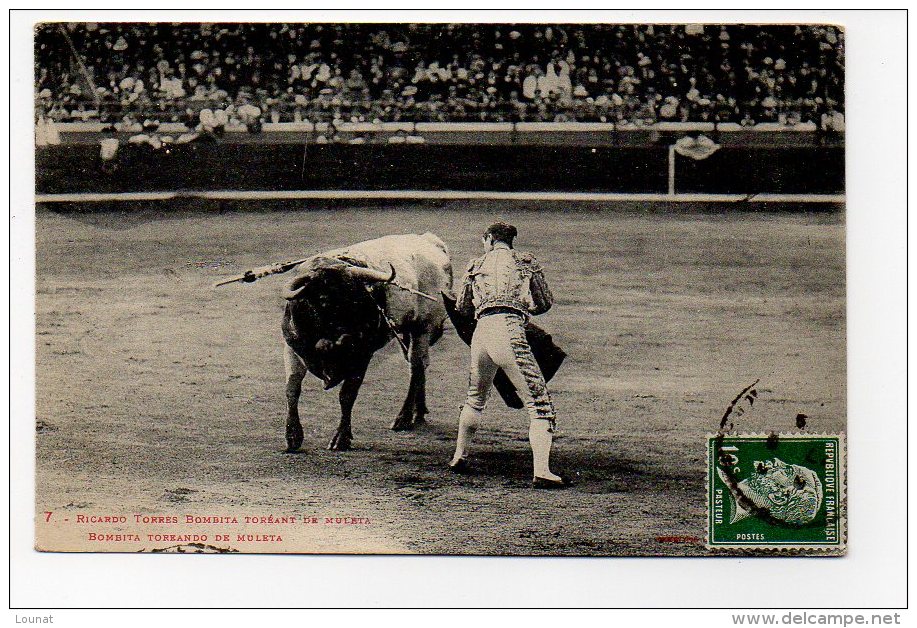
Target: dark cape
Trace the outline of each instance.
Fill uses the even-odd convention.
[[[526,336],[534,357],[538,364],[546,381],[550,381],[562,364],[567,354],[553,342],[552,336],[529,320],[525,328]],[[468,345],[470,345],[477,322],[475,318],[461,313],[456,309],[456,300],[443,292],[443,297],[445,308],[459,337]],[[516,409],[524,408],[524,404],[518,395],[513,385],[503,370],[499,368],[494,379],[494,386],[508,407]]]

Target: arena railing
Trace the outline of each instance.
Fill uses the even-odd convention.
[[[576,132],[615,131],[652,131],[681,133],[728,132],[746,132],[751,131],[813,133],[820,130],[815,123],[809,122],[796,124],[762,123],[746,126],[729,122],[660,122],[649,124],[624,124],[607,122],[405,122],[359,123],[344,122],[333,125],[337,131],[345,133],[391,133],[400,131],[423,133],[474,132],[540,132],[553,131]],[[331,122],[270,122],[262,124],[261,131],[266,133],[279,132],[301,132],[306,133],[328,131]],[[96,122],[55,122],[56,126],[61,133],[100,133],[111,127],[112,123]],[[182,133],[191,130],[184,123],[166,122],[157,127],[158,132],[169,133]],[[226,126],[226,133],[248,133],[248,127],[240,126]]]
[[[517,131],[596,130],[623,130],[646,129],[681,132],[739,131],[753,128],[765,131],[818,131],[815,122],[782,123],[773,119],[746,126],[727,120],[677,122],[657,119],[653,121],[642,119],[633,111],[620,107],[599,111],[586,112],[572,105],[552,101],[545,112],[532,102],[520,107],[505,101],[484,110],[472,107],[462,114],[450,112],[446,121],[428,107],[430,101],[422,101],[406,108],[403,103],[395,106],[398,121],[387,121],[380,124],[341,122],[335,123],[336,131],[350,132],[359,124],[358,132],[365,133],[404,130],[403,125],[422,125],[416,129],[436,132],[445,125],[466,125],[450,127],[462,131],[505,131],[508,123]],[[226,102],[196,101],[185,99],[170,99],[150,108],[134,108],[114,102],[79,101],[70,103],[75,116],[84,120],[55,122],[67,131],[78,132],[84,129],[92,132],[117,123],[126,115],[138,120],[160,120],[174,132],[186,132],[190,120],[197,124],[197,116],[202,109],[222,107]],[[324,130],[324,125],[333,121],[335,107],[315,99],[301,104],[285,101],[262,105],[262,130],[287,132]],[[363,114],[369,117],[375,114],[356,102],[345,107],[337,106],[346,116]],[[798,114],[793,106],[783,105],[773,110],[772,116],[789,115],[792,121]],[[47,104],[36,102],[36,112],[47,110]],[[246,132],[246,127],[227,127],[227,131]],[[554,121],[559,116],[570,118],[569,122]],[[619,121],[602,122],[602,115]]]

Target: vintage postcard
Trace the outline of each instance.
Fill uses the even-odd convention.
[[[35,549],[56,552],[374,554],[600,556],[843,555],[847,550],[844,27],[830,24],[234,23],[42,22],[34,25],[36,314]]]

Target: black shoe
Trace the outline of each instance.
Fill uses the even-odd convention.
[[[448,465],[451,472],[457,474],[467,474],[471,471],[471,466],[467,458],[460,458],[459,460],[453,463],[452,462]]]
[[[565,489],[572,485],[571,479],[562,476],[559,480],[555,480],[537,477],[533,478],[532,485],[532,489],[547,490]]]

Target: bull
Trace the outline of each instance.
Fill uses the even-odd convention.
[[[351,423],[352,411],[373,354],[396,338],[410,366],[410,382],[404,403],[391,426],[392,430],[409,430],[424,422],[429,411],[426,404],[426,369],[429,363],[429,349],[442,335],[447,314],[441,299],[428,296],[452,292],[453,275],[449,253],[444,242],[432,233],[387,236],[319,254],[296,264],[297,273],[286,289],[282,325],[286,379],[287,420],[285,434],[288,452],[298,451],[304,439],[298,408],[303,379],[308,372],[321,380],[326,391],[340,385],[339,398],[341,415],[338,427],[328,446],[331,450],[349,450],[353,437]]]

